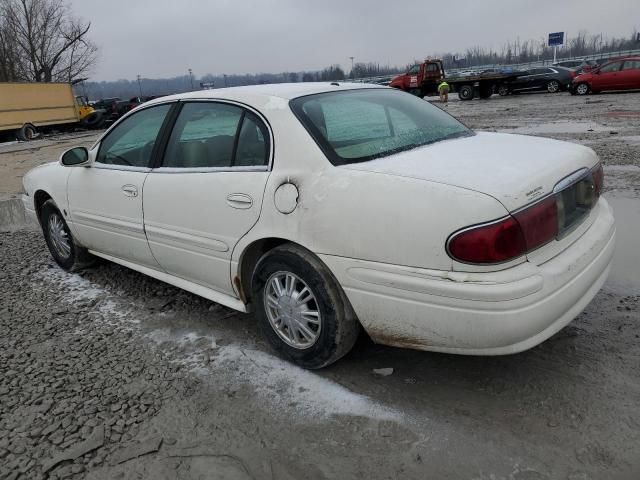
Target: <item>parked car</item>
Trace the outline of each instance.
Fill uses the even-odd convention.
[[[302,83],[243,87],[186,93],[147,102],[118,121],[88,150],[81,146],[64,152],[60,161],[33,169],[24,178],[26,212],[39,219],[51,255],[62,268],[71,271],[88,266],[97,255],[245,313],[253,310],[263,332],[279,354],[306,368],[319,368],[338,360],[352,348],[362,325],[375,342],[403,347],[471,355],[511,354],[533,347],[563,328],[591,301],[607,277],[614,248],[615,227],[611,208],[602,196],[603,170],[597,155],[588,147],[543,138],[473,131],[437,107],[398,90],[372,85],[325,83]]]
[[[599,63],[595,60],[567,60],[563,61],[559,61],[553,64],[554,68],[556,66],[568,68],[572,69],[576,69],[587,66],[591,66],[592,67],[597,65]]]
[[[503,96],[513,93],[520,93],[530,91],[540,91],[545,90],[551,93],[556,93],[567,89],[571,83],[572,79],[575,74],[571,69],[558,66],[552,67],[541,67],[523,71],[513,80],[498,87],[498,93]]]
[[[607,90],[619,90],[640,89],[640,56],[636,57],[630,57],[609,62],[597,68],[581,74],[574,78],[570,90],[571,94],[585,95],[589,93],[597,93]]]
[[[110,121],[116,120],[121,116],[118,112],[118,103],[122,100],[118,97],[112,97],[110,98],[101,99],[94,103],[94,108],[104,110],[104,116],[105,120]]]

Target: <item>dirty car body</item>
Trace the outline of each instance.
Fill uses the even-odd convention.
[[[233,88],[176,95],[145,103],[115,124],[87,153],[33,170],[25,177],[25,208],[40,220],[52,254],[56,251],[56,241],[73,239],[72,252],[100,256],[243,312],[255,310],[269,340],[281,354],[307,368],[320,368],[350,351],[361,325],[376,342],[410,348],[464,354],[494,355],[515,353],[537,345],[565,326],[585,308],[606,280],[612,256],[615,230],[611,209],[601,194],[603,169],[595,153],[586,147],[542,138],[472,131],[439,109],[409,94],[374,85],[292,84]],[[59,237],[50,223],[55,215],[65,221]],[[53,256],[66,269],[70,263]]]

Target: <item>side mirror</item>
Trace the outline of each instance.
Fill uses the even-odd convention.
[[[83,166],[87,165],[89,160],[89,156],[88,151],[86,147],[75,147],[64,152],[60,159],[60,163],[64,166],[70,167],[77,166]]]

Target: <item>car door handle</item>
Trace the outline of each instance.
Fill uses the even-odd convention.
[[[125,195],[131,197],[137,197],[138,195],[138,190],[136,186],[128,184],[129,185],[126,185],[122,186],[122,190]]]
[[[251,207],[253,203],[253,199],[247,194],[235,193],[237,194],[231,194],[226,197],[227,204],[233,208],[242,209],[247,209]]]

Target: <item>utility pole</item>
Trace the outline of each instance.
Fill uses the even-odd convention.
[[[139,96],[142,97],[141,79],[141,77],[138,73],[137,77],[137,81],[139,88]]]
[[[191,68],[188,69],[190,79],[191,87],[192,92],[194,90],[193,79],[193,73]]]
[[[350,72],[352,79],[354,78],[354,74],[353,70],[354,66],[354,56],[350,56],[349,58],[351,59],[351,72]]]
[[[224,80],[224,86],[226,87],[228,86],[227,81],[227,75],[225,74],[223,74]]]

